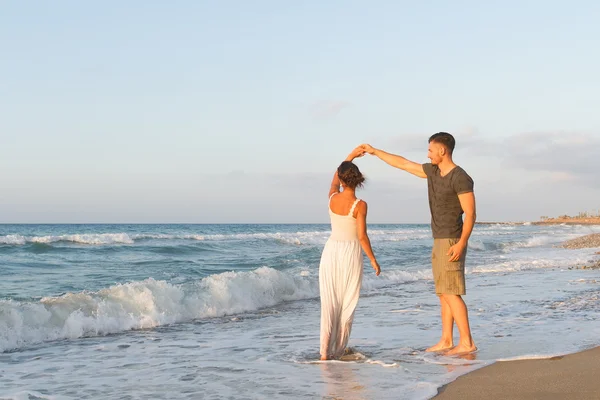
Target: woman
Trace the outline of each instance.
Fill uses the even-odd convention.
[[[362,149],[357,148],[341,164],[334,175],[329,193],[329,210],[332,232],[324,248],[320,262],[319,277],[321,308],[320,352],[322,361],[343,356],[350,334],[354,313],[358,300],[362,279],[363,259],[361,247],[369,259],[376,275],[380,275],[380,268],[373,253],[366,229],[367,203],[355,197],[355,190],[363,185],[365,179],[352,160],[363,155]],[[340,184],[344,191],[340,193]]]

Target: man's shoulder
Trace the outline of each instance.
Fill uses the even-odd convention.
[[[422,166],[423,170],[428,177],[434,175],[436,175],[435,174],[439,168],[438,166],[431,163],[423,163]]]
[[[465,176],[471,179],[470,175],[460,166],[457,165],[455,168],[456,169],[455,176]]]
[[[474,182],[470,175],[462,168],[459,166],[455,166],[455,172],[452,177],[451,181],[453,187],[457,194],[461,194],[465,193],[472,192],[474,187]]]

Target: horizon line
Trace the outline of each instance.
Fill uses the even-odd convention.
[[[0,222],[0,225],[327,225],[331,222]],[[430,225],[432,222],[370,222],[366,225],[374,224],[379,225],[398,225],[402,224],[409,225]],[[538,222],[536,221],[476,221],[475,224],[516,224],[528,222]]]

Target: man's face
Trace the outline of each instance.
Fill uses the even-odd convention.
[[[428,151],[428,157],[433,165],[438,165],[442,160],[442,154],[444,149],[442,145],[438,143],[434,142],[430,142],[429,144]]]

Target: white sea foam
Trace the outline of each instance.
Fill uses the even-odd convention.
[[[285,302],[318,297],[318,274],[303,268],[294,270],[282,271],[267,267],[262,267],[256,270],[244,272],[228,272],[212,275],[193,283],[175,284],[153,279],[115,285],[95,292],[68,293],[58,297],[46,297],[38,302],[0,301],[0,352],[52,340],[110,334],[135,329],[142,329],[199,319],[251,312]],[[570,253],[569,257],[552,257],[545,259],[530,257],[468,267],[467,272],[483,273],[508,272],[542,268],[563,267],[583,261]],[[363,289],[366,293],[387,286],[432,279],[430,268],[409,271],[392,267],[377,277],[367,270],[363,280]]]
[[[0,244],[17,245],[22,245],[26,243],[27,242],[27,238],[21,235],[6,235],[4,236],[0,236]]]
[[[540,247],[541,248],[545,248],[579,236],[579,235],[570,233],[568,234],[544,235],[537,235],[519,240],[501,241],[497,239],[487,238],[485,234],[481,235],[474,235],[469,241],[468,247],[472,250],[479,251],[498,250],[504,253],[509,253],[519,249]]]
[[[400,366],[399,364],[395,362],[389,363],[379,360],[374,360],[368,359],[370,360],[366,360],[365,363],[377,365],[379,365],[385,368],[396,368]]]
[[[387,286],[393,284],[418,281],[418,280],[431,279],[432,275],[431,270],[429,269],[414,271],[407,271],[392,269],[391,270],[382,272],[379,277],[373,275],[369,273],[364,275],[362,286],[363,290],[371,290]],[[366,264],[365,268],[369,268]]]
[[[244,233],[224,235],[223,234],[203,235],[181,235],[169,237],[171,239],[190,239],[210,241],[227,241],[250,240],[273,240],[290,244],[324,244],[330,234],[330,231],[308,231],[306,232],[284,232],[262,233]],[[431,236],[427,229],[421,230],[369,230],[368,234],[373,241],[401,241],[410,240],[427,239]],[[135,238],[155,238],[151,235],[140,235]]]
[[[109,244],[133,244],[133,240],[125,233],[105,233],[101,234],[77,234],[53,236],[49,236],[33,237],[29,239],[30,242],[37,243],[51,243],[64,241],[84,244],[102,245]]]
[[[513,357],[503,358],[498,359],[495,361],[502,362],[510,361],[527,360],[540,360],[563,356],[564,354],[557,353],[554,353],[550,354],[534,354],[517,356]]]
[[[0,301],[0,352],[18,348],[41,342],[67,338],[72,339],[81,337],[103,335],[137,329],[144,329],[169,324],[254,311],[284,302],[318,297],[318,281],[316,276],[306,276],[305,271],[283,272],[265,266],[251,272],[227,272],[209,276],[192,284],[176,285],[153,279],[116,285],[96,292],[69,293],[58,297],[46,297],[38,302],[21,302],[9,300]],[[363,290],[370,290],[392,284],[417,280],[431,277],[428,271],[412,273],[404,271],[392,270],[377,277],[368,274],[363,281]]]
[[[478,250],[482,251],[486,249],[485,246],[485,245],[481,240],[473,239],[468,242],[468,248],[474,250]]]
[[[132,233],[119,232],[109,233],[77,233],[60,235],[26,236],[18,234],[12,234],[0,236],[0,244],[11,245],[23,245],[29,243],[44,243],[69,242],[81,244],[98,245],[132,244],[138,241],[151,240],[233,241],[273,240],[289,244],[317,244],[322,245],[330,235],[329,229],[320,231],[274,232],[260,232],[217,234],[183,233],[176,234]],[[559,242],[585,234],[596,232],[600,232],[600,227],[576,225],[558,225],[546,230],[547,234],[543,235],[538,234],[522,241],[510,243],[509,247],[529,247],[542,246]],[[395,242],[431,239],[431,232],[429,228],[415,228],[398,226],[387,229],[368,229],[369,235],[374,242]],[[514,235],[517,225],[478,225],[474,231],[470,246],[475,249],[479,246],[475,243],[482,237],[490,236],[492,237]]]
[[[15,245],[23,245],[29,243],[39,243],[50,244],[60,242],[67,242],[91,245],[133,244],[138,241],[151,240],[162,240],[223,241],[245,241],[268,240],[289,244],[300,245],[304,244],[323,245],[330,235],[330,231],[308,231],[306,232],[277,232],[255,233],[220,234],[143,234],[111,233],[54,235],[38,236],[8,235],[0,236],[0,244]],[[400,241],[426,239],[430,237],[426,230],[376,230],[368,232],[373,241]]]
[[[295,276],[264,267],[251,272],[228,272],[207,277],[191,285],[175,285],[153,279],[117,285],[95,292],[69,293],[59,297],[48,297],[35,304],[12,301],[0,301],[0,352],[45,341],[66,338],[101,335],[135,329],[141,329],[201,318],[214,317],[256,310],[286,301],[314,297],[318,292],[314,282],[301,276]]]
[[[497,262],[492,262],[488,264],[475,265],[471,267],[467,266],[466,270],[469,273],[485,273],[510,272],[550,268],[565,268],[578,265],[588,260],[586,257],[580,258],[575,256],[571,258],[561,258],[557,257],[551,258],[543,258],[534,256],[522,257],[524,258],[513,259]]]
[[[58,400],[58,398],[54,396],[46,395],[36,391],[31,391],[27,390],[25,391],[21,391],[10,394],[4,395],[0,398],[0,400],[54,400]]]
[[[59,242],[71,242],[81,244],[99,245],[116,244],[133,244],[134,242],[128,234],[124,233],[105,233],[101,234],[75,234],[59,235],[37,236],[7,235],[0,237],[0,244],[21,245],[29,243],[40,243],[47,244]]]

